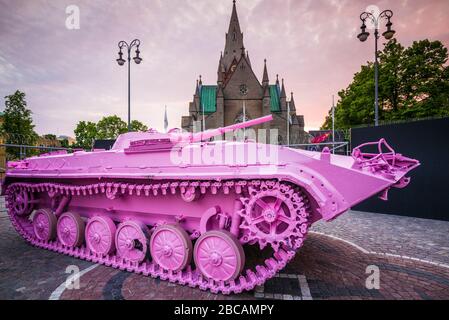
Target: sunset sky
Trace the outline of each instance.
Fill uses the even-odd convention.
[[[216,74],[219,56],[223,48],[232,8],[232,0],[134,0],[122,1],[100,0],[47,0],[0,0],[0,95],[4,97],[18,89],[27,93],[28,107],[32,110],[37,133],[75,136],[73,130],[79,120],[97,121],[103,116],[117,114],[125,120],[127,116],[127,69],[116,64],[118,41],[138,38],[142,41],[141,55],[144,60],[141,65],[132,64],[132,117],[156,129],[163,129],[164,108],[167,104],[169,127],[180,127],[181,115],[188,115],[188,102],[192,100],[196,80],[201,73],[204,84],[216,84]],[[285,79],[287,90],[294,92],[298,114],[305,114],[306,129],[317,129],[322,123],[332,101],[332,95],[348,85],[354,75],[366,61],[373,60],[374,42],[372,37],[363,44],[356,39],[360,25],[359,14],[371,5],[394,11],[393,27],[397,32],[396,37],[406,47],[416,40],[425,39],[440,40],[449,47],[449,0],[401,0],[367,1],[345,0],[239,0],[237,7],[245,44],[250,56],[254,72],[261,80],[263,68],[263,59],[267,57],[270,82],[274,82],[276,74]],[[67,5],[77,5],[80,10],[80,30],[66,29]],[[0,110],[4,109],[3,101]]]

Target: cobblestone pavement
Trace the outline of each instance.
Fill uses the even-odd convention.
[[[449,240],[447,236],[449,229],[449,223],[443,222],[356,212],[349,212],[333,222],[316,224],[303,247],[292,262],[278,276],[252,292],[229,296],[217,295],[151,278],[98,265],[81,276],[79,290],[70,290],[65,288],[64,284],[69,274],[65,272],[68,266],[75,265],[81,270],[92,267],[92,263],[36,248],[25,243],[14,231],[5,212],[3,198],[0,199],[0,299],[47,299],[51,298],[64,299],[179,299],[183,300],[200,299],[215,300],[230,299],[432,299],[449,299],[449,268],[412,259],[375,254],[367,252],[388,253],[445,263],[449,261],[448,254]],[[366,267],[375,265],[379,268],[380,290],[370,290],[364,285],[368,276]],[[247,255],[250,261],[259,251],[254,250]]]
[[[352,242],[360,246],[369,251],[388,253],[418,258],[446,264],[449,264],[449,222],[391,215],[386,215],[355,211],[349,211],[331,222],[320,221],[313,226],[312,230],[335,236]]]

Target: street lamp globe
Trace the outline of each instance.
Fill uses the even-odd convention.
[[[141,63],[143,59],[140,56],[140,52],[138,48],[136,51],[136,55],[133,59],[136,64],[140,64]]]
[[[363,23],[361,27],[361,33],[357,36],[360,41],[362,42],[366,41],[370,33],[368,32],[366,32],[366,26],[364,20]]]
[[[360,41],[362,42],[366,41],[369,35],[369,32],[362,32],[357,36]]]
[[[394,37],[395,32],[396,31],[391,29],[392,24],[389,20],[387,24],[386,23],[387,29],[383,34],[384,37],[388,40],[392,39],[393,35]]]
[[[125,61],[122,56],[123,56],[123,54],[121,50],[120,50],[118,54],[119,54],[119,58],[117,59],[116,60],[119,65],[122,66],[124,65]]]

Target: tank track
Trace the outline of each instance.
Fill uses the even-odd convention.
[[[262,180],[246,181],[238,180],[222,182],[215,181],[191,182],[183,181],[159,184],[104,183],[85,185],[69,185],[53,183],[31,183],[19,182],[13,183],[7,187],[6,196],[8,214],[15,229],[27,242],[34,246],[114,268],[165,280],[182,285],[187,285],[193,288],[197,287],[203,290],[208,290],[216,294],[220,293],[224,294],[239,293],[252,290],[274,276],[292,260],[298,248],[288,248],[284,246],[275,251],[272,256],[264,261],[264,263],[243,271],[237,279],[224,282],[205,278],[199,271],[189,266],[181,271],[175,272],[164,270],[154,263],[148,260],[141,263],[134,263],[123,259],[116,255],[101,256],[94,254],[85,246],[74,248],[64,246],[57,240],[45,242],[36,238],[31,219],[27,216],[19,216],[14,214],[12,199],[15,192],[25,190],[32,193],[47,192],[62,195],[70,195],[87,196],[102,193],[109,197],[117,193],[133,195],[133,194],[145,196],[156,195],[160,192],[165,195],[169,190],[173,195],[177,191],[183,192],[188,187],[200,188],[202,194],[209,192],[216,194],[218,188],[223,188],[223,192],[228,193],[230,188],[235,188],[236,194],[241,194],[243,189],[250,185],[260,185]]]

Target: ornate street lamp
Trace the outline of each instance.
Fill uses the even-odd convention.
[[[361,33],[356,37],[362,42],[366,41],[369,37],[370,33],[366,31],[366,20],[370,19],[374,25],[375,29],[374,35],[375,41],[375,124],[377,127],[379,123],[378,88],[378,39],[380,38],[379,33],[379,24],[383,18],[387,21],[386,25],[387,29],[382,35],[386,38],[384,39],[390,40],[394,36],[395,32],[392,28],[392,24],[391,19],[394,13],[390,10],[383,10],[380,14],[376,16],[372,13],[368,12],[363,12],[360,16],[361,22],[362,20]]]
[[[129,44],[123,40],[118,43],[119,50],[118,54],[120,58],[116,59],[119,66],[123,66],[126,61],[123,57],[123,53],[122,50],[126,49],[128,54],[127,58],[128,64],[128,132],[132,131],[131,130],[131,126],[130,105],[130,76],[131,54],[132,47],[136,47],[135,56],[133,59],[136,64],[140,64],[143,60],[140,56],[140,52],[139,48],[140,44],[140,40],[136,39]]]

